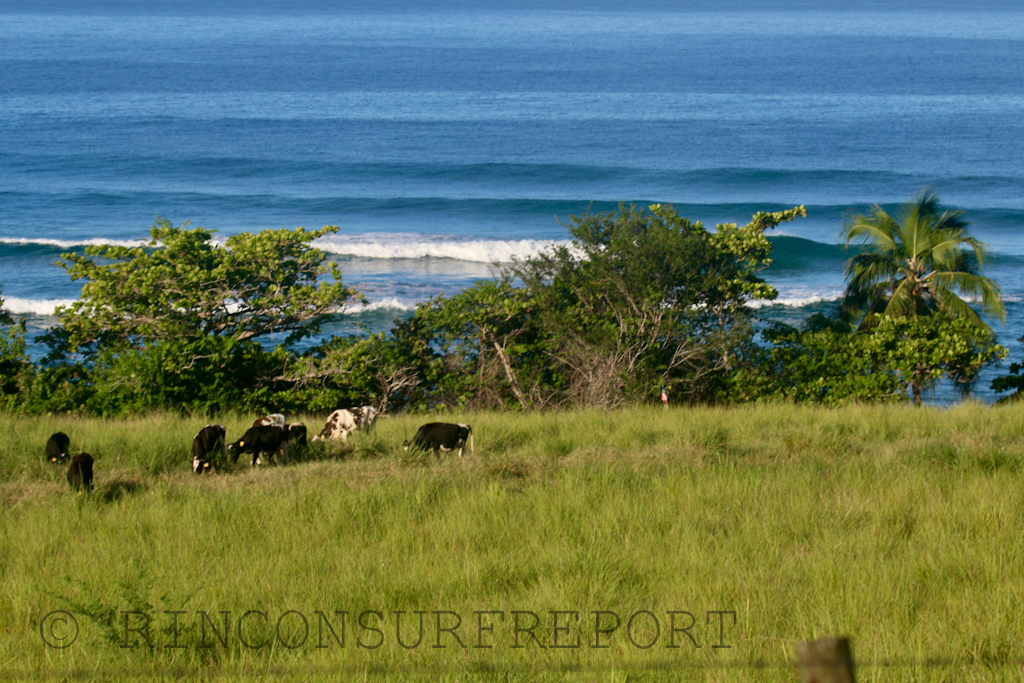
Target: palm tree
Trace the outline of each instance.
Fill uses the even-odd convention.
[[[873,328],[880,316],[914,317],[938,314],[956,318],[967,318],[989,335],[993,332],[962,296],[981,303],[983,312],[1005,323],[1005,311],[999,285],[978,273],[986,254],[985,245],[970,235],[962,211],[940,211],[938,195],[924,189],[914,201],[904,205],[895,218],[876,204],[869,213],[853,215],[844,225],[843,235],[847,246],[854,242],[863,243],[867,249],[849,258],[845,267],[847,286],[839,305],[838,316],[850,322],[859,322],[860,329]]]

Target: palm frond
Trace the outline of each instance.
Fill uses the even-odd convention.
[[[969,224],[964,217],[965,213],[961,210],[944,210],[940,215],[940,199],[938,194],[929,188],[924,188],[919,193],[917,197],[911,204],[916,207],[918,215],[929,217],[937,229],[962,229],[967,228]]]
[[[896,249],[896,241],[894,235],[899,226],[895,220],[879,206],[875,205],[872,209],[871,216],[860,214],[855,215],[846,221],[841,235],[844,239],[847,247],[854,242],[861,242],[878,251],[888,251]]]
[[[888,300],[888,283],[884,282],[860,288],[847,287],[839,301],[835,317],[840,320],[851,324],[857,322],[859,327],[864,324],[864,320],[872,311]]]
[[[917,300],[914,294],[911,283],[907,280],[902,280],[896,287],[885,307],[885,315],[896,317],[911,317],[915,316],[919,313]]]
[[[863,243],[867,249],[847,260],[843,270],[847,285],[837,313],[849,321],[861,316],[861,328],[873,325],[873,319],[881,314],[901,316],[929,315],[938,312],[969,319],[984,326],[975,310],[959,296],[961,294],[981,303],[981,309],[988,315],[1006,321],[999,285],[979,273],[986,256],[986,245],[969,234],[963,211],[941,209],[938,194],[924,188],[913,201],[903,205],[895,218],[876,204],[869,213],[851,216],[844,224],[843,236],[847,245],[854,241]]]
[[[854,288],[862,288],[884,280],[892,280],[901,274],[901,263],[895,259],[879,254],[868,252],[864,252],[850,258],[844,266],[844,276]]]
[[[968,305],[965,301],[949,290],[939,290],[934,293],[935,297],[943,314],[953,318],[960,318],[968,320],[977,327],[984,330],[991,331],[989,327],[980,317],[975,310]]]
[[[982,310],[988,315],[995,317],[1005,324],[1006,309],[1002,299],[1000,286],[989,278],[972,273],[960,272],[936,272],[929,278],[929,282],[938,297],[937,291],[946,291],[955,296],[954,291],[963,296],[968,296],[977,302],[981,303]]]

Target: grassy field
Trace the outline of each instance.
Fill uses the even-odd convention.
[[[533,415],[453,414],[440,419],[473,423],[477,453],[437,459],[400,450],[424,418],[382,419],[375,433],[317,452],[288,467],[236,468],[197,478],[189,469],[191,437],[206,421],[160,416],[124,421],[0,416],[4,439],[0,472],[0,678],[205,680],[210,679],[588,681],[662,680],[798,681],[792,661],[795,643],[835,635],[851,637],[860,681],[1020,680],[1024,674],[1024,406],[995,409],[969,405],[950,410],[899,407],[634,410]],[[91,497],[70,494],[63,473],[44,463],[43,444],[58,429],[96,458],[96,490]],[[234,440],[253,416],[221,420]],[[323,415],[304,421],[318,429]]]

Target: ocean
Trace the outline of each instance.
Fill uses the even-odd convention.
[[[25,317],[34,335],[55,323],[54,308],[77,298],[81,287],[54,263],[62,253],[98,243],[138,244],[156,217],[213,229],[221,239],[241,231],[337,225],[340,232],[319,242],[371,303],[328,332],[379,331],[429,297],[456,292],[491,273],[490,263],[533,254],[568,235],[564,223],[570,215],[660,201],[705,224],[746,223],[754,212],[806,204],[809,215],[774,230],[775,263],[763,275],[780,290],[779,301],[758,311],[767,318],[798,322],[813,312],[829,310],[842,290],[845,253],[838,236],[844,217],[877,202],[891,208],[930,186],[948,206],[965,210],[974,234],[992,250],[984,272],[1003,286],[1007,324],[994,326],[1014,361],[1021,359],[1024,312],[1024,9],[1010,2],[710,2],[501,3],[394,1],[369,9],[333,2],[83,0],[75,3],[0,0],[0,278],[6,310]],[[995,400],[987,382],[1006,367],[989,370],[978,385],[977,398]]]

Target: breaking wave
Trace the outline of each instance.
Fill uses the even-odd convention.
[[[424,235],[412,234],[370,234],[357,236],[333,236],[321,238],[315,242],[315,246],[323,251],[337,255],[376,259],[406,259],[441,258],[482,263],[509,262],[514,258],[524,258],[536,256],[548,247],[560,243],[552,240],[525,239],[521,240],[490,240],[478,239],[462,240],[446,238],[432,239]]]
[[[74,299],[48,299],[44,300],[36,299],[29,299],[14,297],[4,297],[2,308],[10,313],[20,315],[55,316],[55,309],[59,306],[71,306],[75,301]]]
[[[761,300],[753,301],[747,304],[750,308],[757,309],[778,306],[785,306],[797,308],[815,304],[836,301],[840,298],[841,292],[829,293],[811,293],[801,296],[781,296],[773,301]]]
[[[121,240],[102,238],[91,238],[72,240],[62,240],[46,238],[18,238],[0,237],[0,244],[23,245],[37,245],[55,247],[62,249],[71,249],[76,247],[99,246],[103,245],[133,247],[138,247],[147,245],[149,240]]]
[[[411,311],[415,309],[415,304],[405,303],[395,297],[390,297],[375,302],[371,302],[365,306],[358,305],[346,307],[344,313],[349,316],[385,310],[398,311]]]

